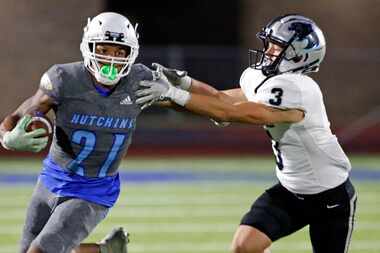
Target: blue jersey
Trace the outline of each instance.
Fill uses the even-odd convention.
[[[152,73],[146,66],[139,64],[133,65],[130,72],[126,77],[122,78],[111,93],[104,92],[96,88],[91,75],[81,61],[67,64],[55,65],[48,70],[42,79],[40,87],[46,94],[54,100],[55,104],[53,108],[56,116],[54,134],[48,157],[44,160],[44,167],[41,174],[41,179],[49,190],[61,196],[77,197],[107,206],[112,206],[118,197],[120,184],[117,170],[122,159],[126,153],[132,139],[132,135],[136,126],[136,119],[142,110],[135,103],[136,98],[135,93],[140,80],[152,80]]]

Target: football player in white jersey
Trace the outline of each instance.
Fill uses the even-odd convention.
[[[250,50],[250,66],[242,74],[240,80],[240,88],[223,91],[219,91],[204,83],[190,78],[186,73],[155,64],[157,71],[163,75],[158,81],[143,81],[139,84],[143,87],[136,93],[140,98],[136,101],[145,107],[158,100],[166,99],[195,113],[208,116],[220,122],[239,122],[257,125],[263,125],[271,139],[276,161],[276,173],[279,183],[268,189],[254,202],[249,212],[244,215],[233,239],[232,250],[236,253],[267,253],[272,242],[295,232],[308,225],[314,253],[343,253],[348,251],[354,221],[356,193],[349,179],[350,163],[330,128],[321,91],[317,83],[305,74],[317,72],[325,54],[326,45],[323,33],[311,19],[295,14],[289,14],[275,18],[256,35],[265,43],[263,50]]]

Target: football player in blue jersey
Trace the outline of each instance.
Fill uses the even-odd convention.
[[[26,133],[26,128],[31,120],[30,114],[37,112],[45,114],[51,110],[55,113],[54,133],[49,152],[43,163],[43,167],[29,205],[21,241],[20,252],[37,253],[99,252],[104,253],[126,252],[127,237],[121,228],[116,229],[99,244],[80,244],[105,217],[118,198],[120,190],[118,167],[131,142],[137,117],[142,110],[135,102],[135,92],[141,80],[152,80],[153,76],[150,69],[141,64],[134,64],[139,51],[138,35],[135,28],[127,18],[116,13],[107,12],[90,19],[85,27],[80,48],[84,61],[54,65],[43,74],[38,90],[33,96],[25,100],[8,118],[18,123],[14,128],[6,127],[6,122],[2,122],[0,134],[3,147],[9,150],[39,152],[47,146],[49,137],[42,137],[45,133],[42,128]]]

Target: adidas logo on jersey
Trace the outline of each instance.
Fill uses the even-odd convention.
[[[124,105],[129,105],[133,104],[133,102],[130,97],[131,96],[128,96],[119,102],[121,103],[119,104]]]

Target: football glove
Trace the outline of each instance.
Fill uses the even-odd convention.
[[[163,73],[167,78],[174,86],[178,86],[180,88],[184,90],[189,90],[191,86],[191,77],[188,76],[186,71],[177,70],[177,69],[168,68],[159,64],[160,63],[153,63],[152,66],[155,70],[155,71]]]
[[[145,105],[149,105],[157,101],[161,101],[169,99],[178,104],[184,106],[190,98],[190,92],[177,88],[171,84],[171,82],[167,79],[165,75],[161,75],[159,78],[153,81],[139,81],[140,88],[136,91],[136,95],[139,97],[135,102],[140,105],[142,109],[148,107]]]
[[[15,127],[11,131],[7,131],[3,136],[2,144],[5,149],[17,151],[22,151],[39,152],[45,148],[48,143],[48,137],[40,137],[46,133],[46,129],[37,129],[30,132],[26,132],[26,128],[33,118],[29,115],[25,115],[20,119]]]

